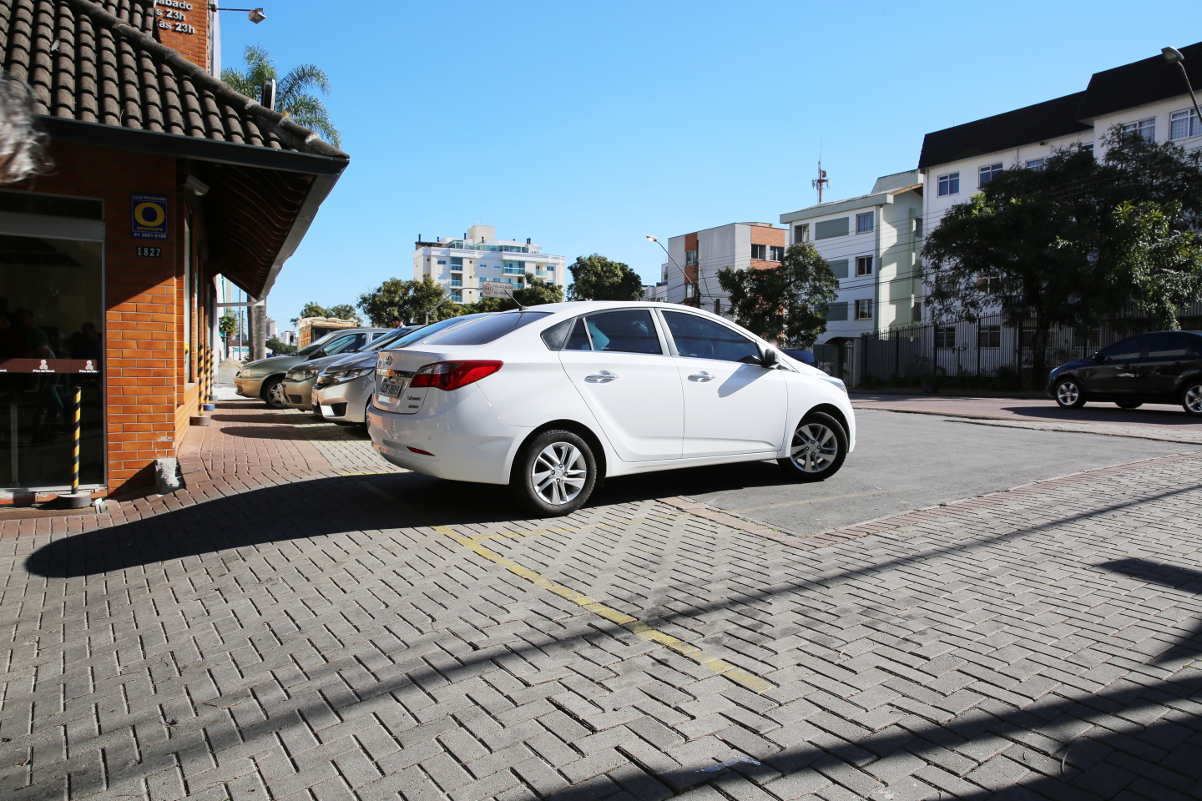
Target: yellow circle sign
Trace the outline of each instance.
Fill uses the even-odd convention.
[[[144,226],[151,227],[158,227],[166,220],[166,211],[162,206],[156,203],[143,202],[137,205],[134,210],[134,216],[138,223]]]
[[[157,195],[136,194],[131,196],[131,232],[134,239],[168,240],[168,200],[167,196]]]

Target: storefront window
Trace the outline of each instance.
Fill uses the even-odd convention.
[[[43,235],[13,235],[11,226],[0,226],[0,489],[57,489],[71,485],[74,446],[73,397],[75,387],[81,390],[80,484],[98,485],[103,483],[103,363],[102,242],[56,237],[52,229]],[[53,229],[52,223],[38,228]]]

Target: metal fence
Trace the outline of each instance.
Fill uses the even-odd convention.
[[[1033,366],[1034,321],[1029,321],[1020,328],[1006,325],[1001,315],[980,318],[976,323],[963,321],[944,325],[931,324],[904,327],[863,335],[858,343],[857,383],[912,384],[925,379],[942,377],[976,379],[976,383],[991,383],[1000,388],[1021,386],[1023,370]],[[1050,368],[1065,362],[1086,357],[1104,346],[1145,329],[1137,320],[1125,320],[1103,325],[1087,332],[1055,327],[1050,331],[1045,353],[1045,363]],[[1202,304],[1196,303],[1182,310],[1181,325],[1186,329],[1202,327]],[[1041,385],[1042,377],[1026,382],[1038,389]]]

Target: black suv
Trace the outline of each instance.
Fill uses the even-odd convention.
[[[1202,418],[1202,335],[1192,332],[1171,331],[1149,333],[1127,338],[1110,345],[1088,358],[1067,363],[1052,370],[1049,376],[1048,392],[1063,408],[1080,408],[1087,401],[1110,401],[1125,409],[1134,409],[1145,403],[1181,403],[1188,414]]]

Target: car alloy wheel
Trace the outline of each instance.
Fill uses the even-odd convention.
[[[1084,405],[1085,401],[1083,394],[1074,380],[1067,379],[1060,382],[1056,385],[1055,394],[1056,400],[1059,406],[1063,408],[1079,408]]]
[[[590,446],[579,436],[569,431],[553,430],[537,436],[526,445],[516,461],[512,485],[525,506],[541,516],[556,516],[568,514],[584,505],[596,484],[596,463]]]
[[[833,416],[822,412],[813,412],[800,422],[794,431],[790,445],[790,457],[777,461],[789,475],[798,481],[817,481],[825,479],[839,470],[846,456],[848,445],[848,439],[845,430]]]
[[[1195,416],[1202,416],[1202,383],[1195,382],[1188,385],[1183,392],[1182,401],[1183,407],[1188,414]]]
[[[282,378],[277,377],[269,380],[264,388],[262,395],[264,400],[268,406],[274,409],[282,409],[287,408],[287,400]]]

